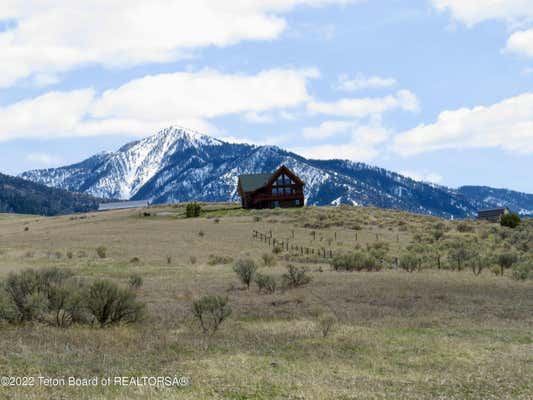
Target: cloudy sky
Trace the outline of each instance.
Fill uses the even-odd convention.
[[[450,186],[481,184],[533,192],[533,0],[192,0],[88,0],[83,2],[59,0],[2,0],[0,4],[0,172],[15,174],[27,169],[57,166],[75,162],[102,150],[113,151],[128,141],[151,134],[169,125],[185,126],[226,140],[277,145],[314,158],[344,158],[382,166],[420,179]]]

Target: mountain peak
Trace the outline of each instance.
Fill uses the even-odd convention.
[[[171,125],[161,130],[153,136],[146,138],[146,140],[170,141],[183,141],[195,146],[216,145],[221,145],[223,142],[210,136],[191,129],[176,125]]]

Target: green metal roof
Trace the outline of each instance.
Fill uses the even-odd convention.
[[[269,173],[262,173],[260,174],[248,174],[239,176],[239,180],[241,184],[242,190],[245,192],[250,192],[255,190],[265,185],[273,175]]]

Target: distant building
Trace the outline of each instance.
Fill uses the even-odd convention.
[[[144,208],[149,206],[149,201],[145,200],[140,200],[138,201],[125,201],[115,202],[103,203],[99,204],[98,211],[105,211],[122,209],[137,208]]]
[[[477,218],[481,220],[486,220],[492,222],[499,222],[501,217],[506,214],[510,213],[509,209],[505,207],[501,208],[486,209],[478,211],[478,216]]]
[[[273,173],[249,174],[239,176],[238,185],[238,189],[241,199],[242,207],[248,209],[253,209],[299,207],[304,206],[304,195],[303,191],[304,185],[303,181],[291,171],[283,165]]]

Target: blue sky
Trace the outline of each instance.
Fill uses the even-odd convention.
[[[0,11],[0,172],[15,174],[28,169],[58,166],[79,161],[97,152],[114,150],[128,141],[153,134],[168,125],[183,125],[227,140],[277,145],[314,158],[346,158],[388,168],[420,179],[455,187],[467,184],[481,184],[532,192],[533,140],[533,5],[530,0],[367,0],[252,0],[187,2],[166,0],[143,1],[93,0],[74,5],[66,1],[6,0]]]

